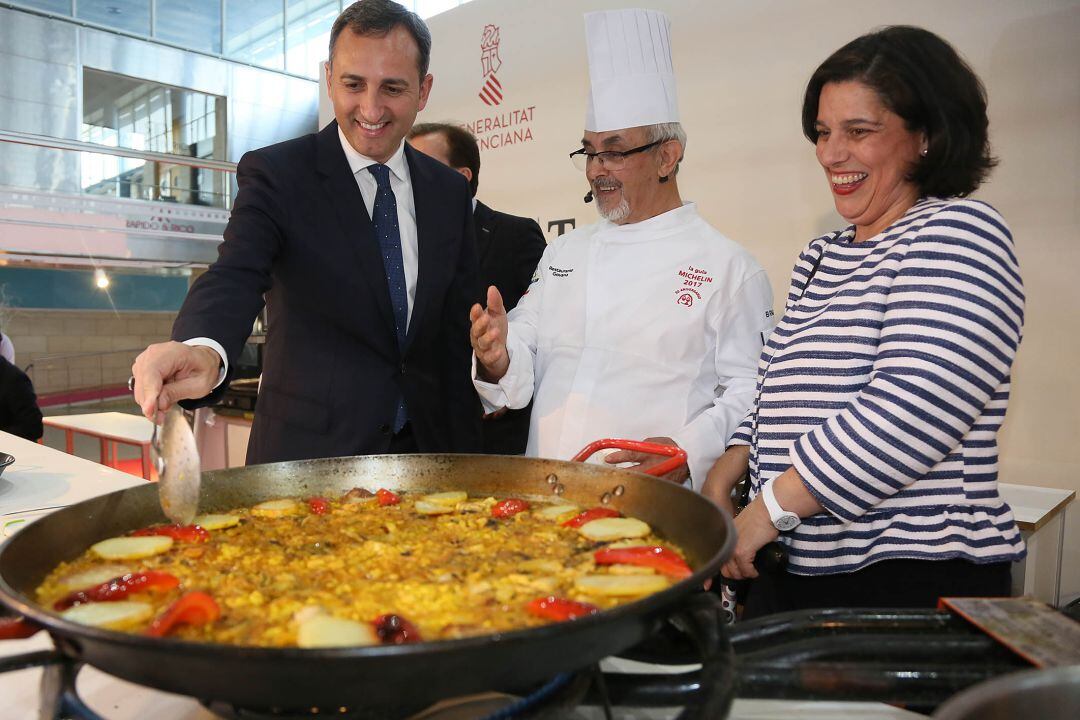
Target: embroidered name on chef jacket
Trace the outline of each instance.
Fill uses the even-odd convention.
[[[681,286],[675,292],[677,303],[685,307],[692,307],[695,302],[703,298],[698,288],[703,288],[714,281],[708,270],[690,265],[677,271],[677,281]]]
[[[562,269],[564,268],[559,268],[549,265],[548,270],[552,272],[553,277],[562,278],[567,277],[573,272],[574,268]]]

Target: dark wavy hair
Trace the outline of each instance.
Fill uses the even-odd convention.
[[[432,123],[416,123],[410,130],[408,134],[409,139],[432,134],[441,134],[446,141],[448,149],[448,158],[451,168],[469,168],[472,173],[470,184],[471,195],[475,196],[478,189],[478,180],[480,169],[480,152],[476,139],[470,131],[460,126],[449,123]]]
[[[802,110],[803,134],[815,145],[819,135],[815,127],[822,87],[831,82],[857,81],[873,89],[887,108],[903,119],[908,130],[925,133],[928,139],[928,153],[917,160],[909,176],[924,196],[967,196],[980,186],[998,161],[990,153],[986,93],[981,81],[950,44],[935,34],[921,28],[909,26],[890,26],[857,38],[836,51],[817,68],[807,85]]]
[[[410,11],[400,4],[391,0],[358,0],[345,8],[332,25],[329,43],[329,60],[332,65],[336,43],[342,31],[347,27],[358,35],[383,38],[396,27],[404,27],[417,44],[419,77],[423,79],[428,73],[432,40],[430,32],[423,20],[415,13]]]

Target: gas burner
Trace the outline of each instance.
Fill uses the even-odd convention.
[[[360,708],[308,708],[287,710],[239,708],[229,703],[205,701],[200,704],[224,720],[387,720],[391,718],[406,720],[522,720],[581,720],[571,709],[580,703],[591,681],[592,672],[572,674],[562,674],[523,697],[499,693],[487,693],[445,700],[417,713],[415,708],[364,707]]]

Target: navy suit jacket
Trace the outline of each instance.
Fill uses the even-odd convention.
[[[507,312],[513,308],[528,289],[537,265],[546,247],[546,242],[540,227],[535,220],[495,211],[478,201],[474,212],[481,283],[484,292],[489,285],[495,285],[502,296]],[[491,454],[524,454],[527,443],[532,403],[528,407],[507,411],[501,416],[488,418],[482,423],[483,437],[483,452]]]
[[[414,304],[404,347],[399,349],[385,270],[364,201],[340,144],[336,121],[318,133],[246,153],[236,169],[239,190],[216,262],[193,284],[173,327],[174,340],[208,336],[224,346],[232,369],[266,299],[268,332],[264,352],[262,381],[248,451],[248,464],[298,459],[388,452],[398,395],[403,393],[416,442],[421,452],[478,452],[480,405],[470,380],[469,307],[480,299],[470,194],[463,176],[405,145],[415,204],[419,263]],[[198,406],[216,403],[229,379],[210,395],[186,405]]]

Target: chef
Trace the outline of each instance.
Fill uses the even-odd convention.
[[[772,292],[765,272],[748,252],[708,224],[692,202],[682,202],[677,177],[687,140],[679,120],[667,16],[651,9],[593,12],[585,15],[591,88],[582,145],[570,158],[585,173],[602,220],[560,236],[547,247],[527,293],[508,316],[497,288],[489,287],[485,306],[471,308],[474,383],[487,411],[524,407],[534,398],[527,455],[567,459],[593,440],[608,437],[642,438],[679,445],[688,452],[688,464],[665,477],[699,488],[754,398],[757,360],[771,325]],[[645,468],[662,459],[622,450],[606,457],[609,463],[634,462]]]

